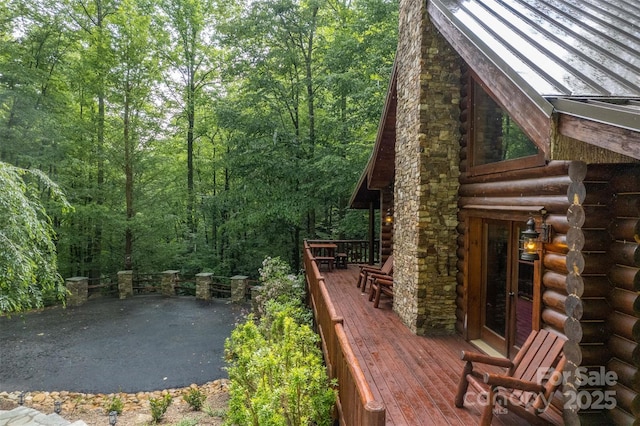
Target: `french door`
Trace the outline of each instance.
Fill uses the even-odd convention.
[[[518,247],[519,235],[525,223],[502,220],[482,219],[482,230],[481,247],[480,296],[481,303],[480,314],[480,338],[503,355],[508,356],[514,354],[528,336],[533,327],[534,273],[534,262],[520,261]]]

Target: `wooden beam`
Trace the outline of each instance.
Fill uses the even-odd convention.
[[[559,114],[558,123],[558,130],[560,134],[630,157],[636,159],[640,159],[640,133],[626,129],[604,124],[565,114]]]

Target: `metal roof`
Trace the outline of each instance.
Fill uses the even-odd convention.
[[[436,8],[496,66],[508,76],[542,109],[549,113],[553,110],[633,130],[640,131],[640,111],[628,101],[640,98],[640,3],[636,0],[427,0]],[[611,103],[590,102],[588,108],[584,108],[584,100],[605,100],[614,99],[618,109],[628,116],[618,123],[618,114],[612,114]],[[557,102],[558,98],[571,101]]]

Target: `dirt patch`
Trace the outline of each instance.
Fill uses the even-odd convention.
[[[81,420],[90,426],[103,426],[109,424],[107,412],[105,408],[115,395],[124,402],[124,408],[122,414],[118,415],[117,426],[140,426],[153,424],[149,402],[149,398],[159,398],[168,393],[172,396],[172,402],[158,425],[173,425],[183,421],[184,426],[195,425],[223,425],[223,416],[228,406],[228,380],[221,379],[198,386],[194,384],[186,388],[164,390],[152,392],[141,392],[134,394],[117,393],[113,394],[89,394],[62,392],[29,392],[24,395],[24,405],[38,410],[46,414],[54,412],[54,401],[60,401],[62,410],[60,415],[71,422]],[[202,411],[193,411],[182,397],[192,388],[198,388],[206,397]],[[11,393],[1,392],[0,397],[0,410],[10,410],[18,405],[18,393]]]

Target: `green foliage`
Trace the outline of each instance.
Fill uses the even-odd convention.
[[[160,421],[166,412],[168,408],[172,402],[172,398],[170,394],[166,394],[162,397],[158,398],[150,398],[149,401],[151,409],[152,420],[156,423]]]
[[[229,408],[225,424],[232,425],[280,425],[305,426],[310,424],[329,425],[333,422],[331,415],[336,396],[330,385],[318,346],[319,337],[312,330],[308,323],[309,317],[295,291],[283,291],[276,299],[264,304],[265,310],[259,322],[252,316],[234,330],[224,346],[230,381],[230,395]],[[281,283],[282,278],[287,277],[288,270],[278,259],[267,259],[261,271],[261,277],[264,283]]]
[[[183,400],[195,411],[200,411],[202,408],[206,399],[206,395],[203,392],[196,388],[190,388],[188,392],[183,396]]]
[[[105,413],[108,414],[113,411],[117,412],[118,414],[122,414],[122,413],[124,406],[124,402],[119,396],[115,395],[106,403],[105,408]]]
[[[50,224],[56,232],[57,259],[62,276],[105,277],[129,265],[136,271],[152,272],[176,268],[192,273],[207,270],[226,276],[241,274],[254,276],[266,254],[274,255],[298,269],[303,238],[365,238],[368,223],[362,215],[348,213],[348,200],[373,145],[396,48],[398,2],[383,0],[333,2],[170,0],[103,0],[92,2],[37,0],[13,0],[0,8],[0,161],[27,168],[38,167],[62,187],[75,211],[67,215],[52,213]]]
[[[218,409],[214,410],[211,406],[208,405],[203,408],[203,410],[207,415],[211,417],[215,417],[226,418],[227,412],[226,410],[222,409]]]
[[[175,423],[175,426],[196,426],[198,425],[198,421],[194,419],[183,419],[177,423]]]
[[[262,290],[256,297],[257,316],[263,316],[266,312],[268,303],[278,302],[288,304],[300,304],[304,296],[304,277],[292,274],[290,266],[284,261],[278,257],[274,258],[266,257],[259,271]]]
[[[66,293],[62,279],[57,271],[57,257],[54,243],[56,236],[40,197],[40,190],[49,190],[53,196],[61,201],[65,209],[69,207],[56,184],[38,170],[25,170],[0,162],[0,247],[0,312],[16,312],[35,307],[42,306],[46,299],[64,299]]]

